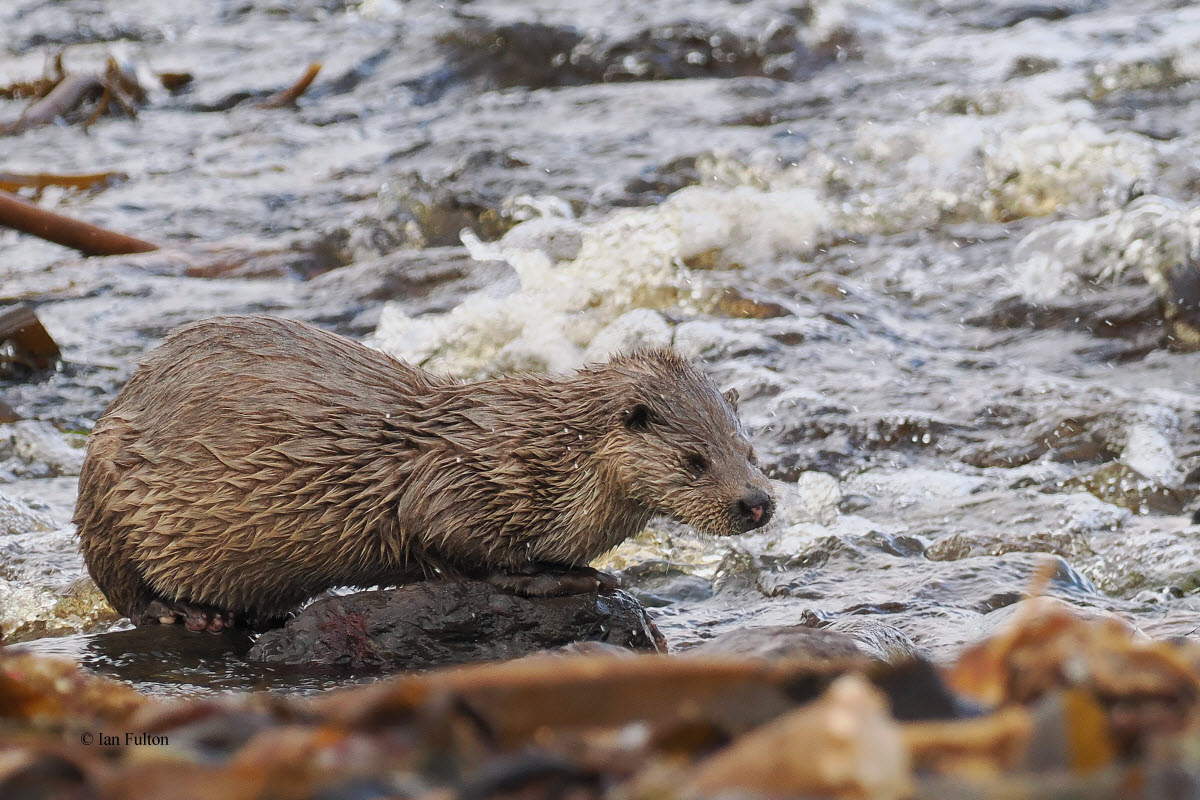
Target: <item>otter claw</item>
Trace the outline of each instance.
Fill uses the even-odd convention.
[[[599,585],[599,590],[605,593],[609,593],[621,587],[620,579],[616,576],[610,573],[596,570],[594,574]]]
[[[187,630],[219,633],[226,628],[233,626],[233,621],[225,612],[180,601],[167,602],[161,599],[154,599],[147,604],[144,611],[131,613],[131,621],[137,626],[154,623],[168,625],[183,623]]]

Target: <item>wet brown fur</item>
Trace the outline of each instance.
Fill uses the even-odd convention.
[[[532,563],[582,566],[641,529],[654,514],[664,514],[716,535],[741,531],[728,508],[747,488],[768,489],[731,405],[705,376],[671,351],[640,351],[560,377],[525,375],[466,384],[433,375],[352,341],[295,321],[251,316],[216,318],[182,328],[147,356],[94,428],[82,472],[75,521],[89,572],[115,608],[126,615],[155,597],[224,609],[241,618],[275,619],[327,587],[400,584],[444,569],[468,574],[520,570]]]

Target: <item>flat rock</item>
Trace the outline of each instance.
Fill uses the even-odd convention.
[[[488,660],[509,659],[578,642],[597,642],[635,650],[665,651],[666,647],[642,605],[622,590],[546,598],[528,598],[501,592],[484,581],[427,581],[388,590],[367,591],[345,596],[323,598],[311,604],[281,628],[263,633],[248,654],[249,661],[364,668],[414,668]]]
[[[738,655],[767,660],[794,659],[806,659],[820,661],[861,659],[866,654],[853,637],[845,633],[800,624],[759,626],[732,630],[690,649],[688,653],[694,655]]]

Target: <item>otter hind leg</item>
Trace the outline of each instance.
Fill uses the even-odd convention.
[[[521,573],[496,572],[489,575],[486,581],[502,591],[527,597],[550,597],[599,592],[609,593],[620,586],[619,580],[613,575],[588,567],[564,567],[556,565],[537,564],[528,566]]]
[[[139,627],[155,624],[183,624],[188,630],[218,633],[226,629],[236,627],[239,622],[232,613],[207,604],[195,603],[181,599],[172,600],[166,599],[143,588],[130,611],[129,616],[134,625]]]

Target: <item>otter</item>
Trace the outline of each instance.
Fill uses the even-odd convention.
[[[661,514],[716,536],[743,533],[767,524],[775,505],[736,411],[736,392],[723,393],[693,365],[670,350],[638,350],[565,376],[521,375],[469,383],[441,377],[351,340],[298,321],[262,316],[216,317],[180,328],[146,356],[93,429],[82,468],[74,520],[87,569],[110,603],[135,624],[182,622],[190,629],[217,631],[233,625],[270,628],[310,597],[335,586],[395,585],[436,576],[487,577],[510,590],[531,595],[595,591],[612,578],[586,566]]]

